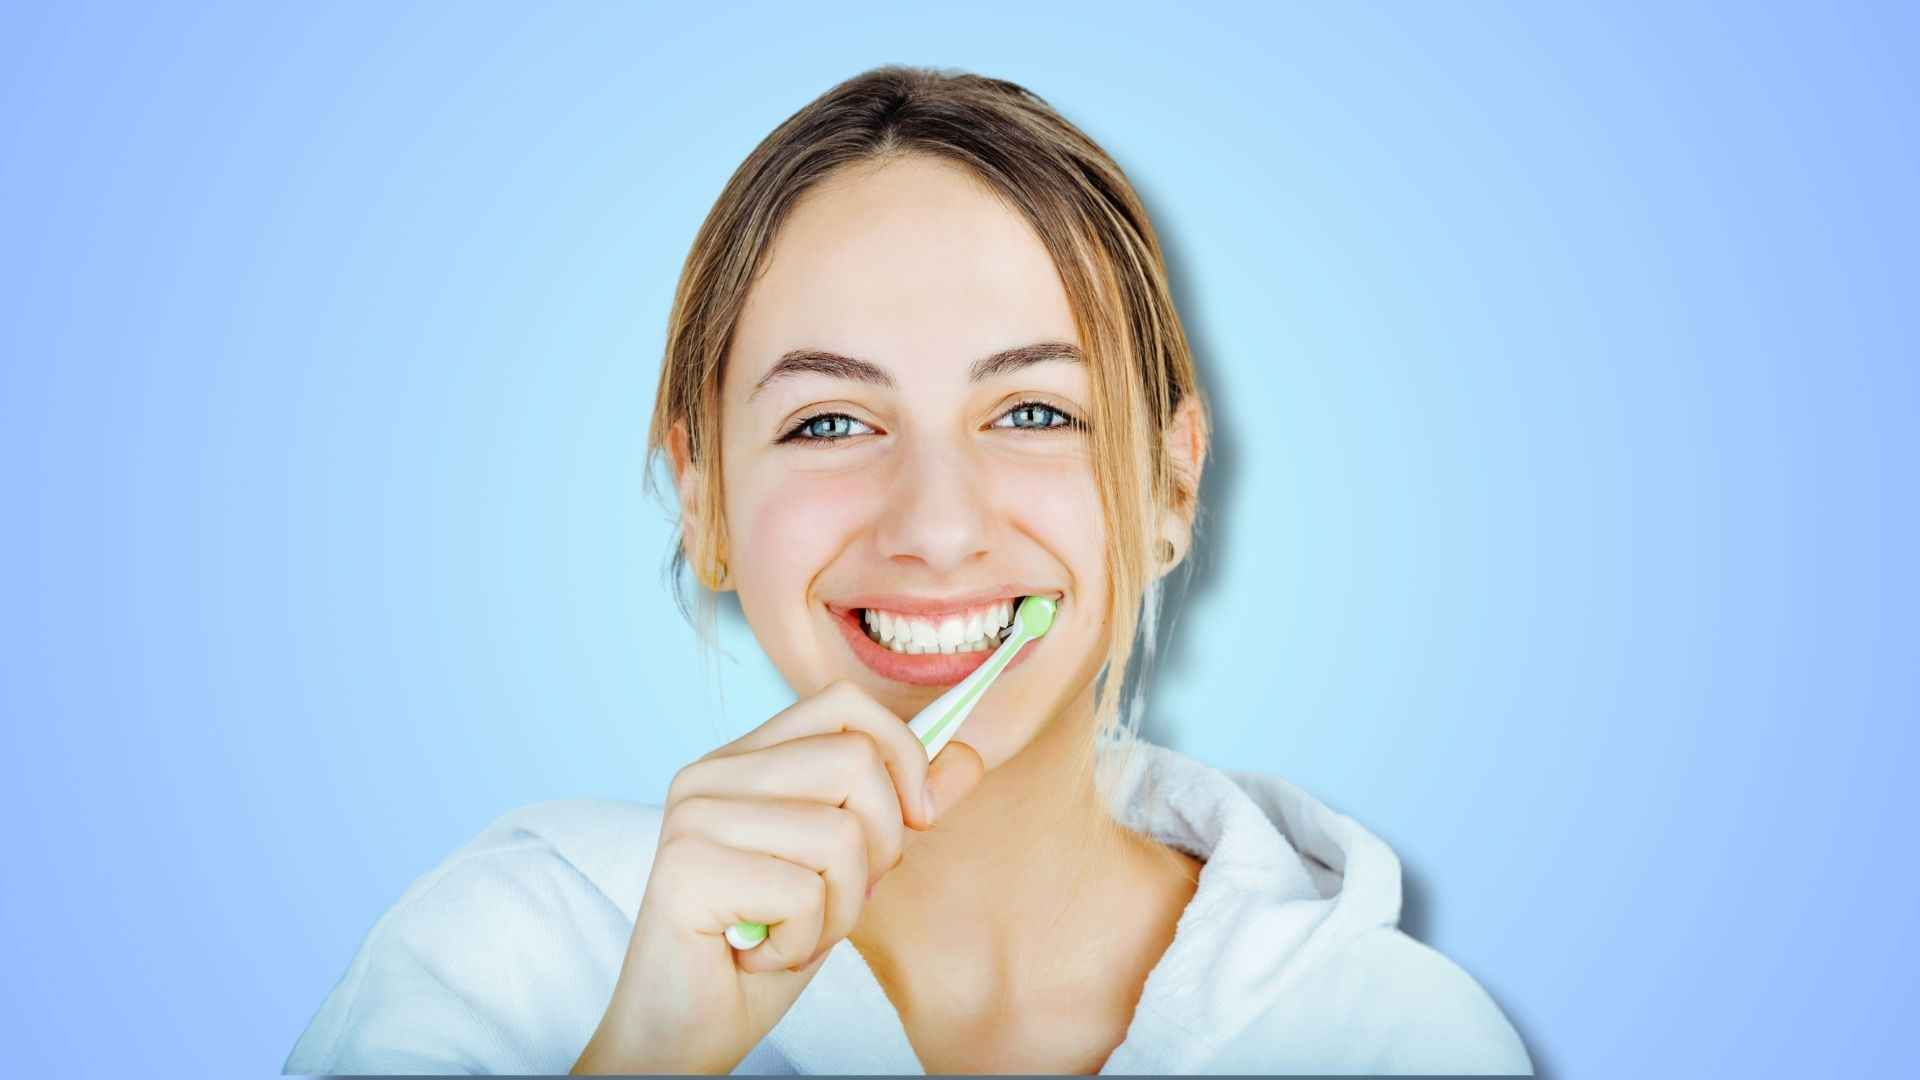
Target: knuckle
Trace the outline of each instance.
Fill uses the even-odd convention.
[[[685,799],[697,782],[696,773],[702,771],[701,766],[708,759],[702,758],[686,764],[676,771],[668,786],[666,801],[670,807]]]
[[[866,842],[864,828],[859,818],[854,812],[841,808],[834,808],[834,827],[837,831],[836,844],[841,850],[854,849],[864,851]]]
[[[824,874],[817,872],[809,873],[808,891],[811,910],[824,913],[825,901],[828,890],[828,884]]]
[[[683,866],[688,860],[690,849],[698,842],[690,834],[677,833],[662,839],[656,851],[655,866],[663,868],[670,867],[677,868]],[[678,875],[665,875],[671,878]]]
[[[866,730],[855,730],[846,733],[848,742],[851,747],[849,753],[853,754],[857,764],[863,767],[880,764],[884,761],[884,754],[877,740]]]
[[[696,794],[685,796],[672,804],[665,813],[663,821],[663,836],[681,837],[695,833],[708,818],[716,800],[711,796]]]

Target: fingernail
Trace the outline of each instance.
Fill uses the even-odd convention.
[[[923,803],[925,820],[929,826],[933,825],[935,820],[936,808],[934,795],[930,787],[923,789]]]

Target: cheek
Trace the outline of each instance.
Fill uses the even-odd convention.
[[[752,588],[742,587],[742,606],[755,597],[780,606],[806,602],[811,581],[845,548],[848,537],[862,519],[862,499],[868,498],[869,487],[844,477],[822,477],[790,473],[781,475],[780,483],[753,493],[732,511],[741,525],[742,561],[752,576]]]
[[[1105,542],[1104,515],[1091,469],[1083,462],[1063,463],[1057,468],[1028,468],[1008,471],[999,489],[1025,530],[1055,554],[1075,577],[1074,588],[1086,599],[1094,599],[1105,584]]]
[[[1111,588],[1106,575],[1106,511],[1100,507],[1100,492],[1085,461],[1061,464],[1057,469],[1020,469],[1010,472],[999,489],[1014,521],[1064,567],[1069,576],[1064,584],[1084,615],[1073,620],[1073,634],[1087,634],[1087,640],[1095,643],[1108,618]]]

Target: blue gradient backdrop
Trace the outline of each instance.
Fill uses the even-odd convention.
[[[0,793],[9,835],[0,970],[6,1070],[271,1076],[379,913],[419,874],[508,808],[562,796],[658,799],[676,768],[790,700],[736,615],[711,672],[662,581],[670,518],[639,491],[642,447],[673,283],[697,224],[735,165],[774,124],[835,81],[888,60],[966,68],[1026,83],[1105,144],[1140,186],[1164,235],[1222,429],[1206,487],[1213,526],[1155,691],[1147,735],[1210,762],[1284,773],[1383,836],[1407,864],[1411,929],[1472,972],[1508,1011],[1548,1075],[1861,1069],[1912,1061],[1893,1029],[1915,1006],[1911,774],[1920,697],[1916,635],[1916,20],[1911,7],[1645,7],[1601,13],[1520,5],[1057,6],[1022,2],[944,11],[789,4],[289,7],[9,4],[0,18],[0,633]]]

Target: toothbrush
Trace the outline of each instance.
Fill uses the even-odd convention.
[[[1024,645],[1042,636],[1050,629],[1056,609],[1056,602],[1049,597],[1027,596],[1020,604],[1006,637],[992,655],[969,675],[921,710],[908,725],[924,746],[930,762],[953,737],[981,698]],[[743,951],[756,947],[767,937],[767,926],[758,922],[742,921],[727,928],[725,935],[732,946]]]

